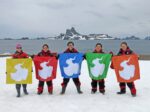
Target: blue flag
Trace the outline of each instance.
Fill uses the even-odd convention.
[[[59,61],[60,69],[62,77],[67,78],[77,78],[80,74],[82,61],[83,59],[83,54],[81,53],[61,53],[63,54],[59,54]]]

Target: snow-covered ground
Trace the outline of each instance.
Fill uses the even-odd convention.
[[[127,89],[127,94],[123,95],[117,95],[116,92],[119,91],[119,87],[113,70],[109,69],[108,75],[106,79],[106,93],[107,94],[103,95],[98,92],[96,94],[92,94],[90,93],[91,89],[91,84],[90,86],[91,81],[88,75],[87,65],[85,60],[82,65],[82,69],[80,78],[82,85],[81,87],[84,93],[80,95],[81,94],[77,94],[76,89],[74,85],[72,80],[70,80],[70,82],[67,88],[66,93],[65,95],[60,95],[62,78],[61,77],[59,67],[58,68],[58,72],[57,78],[53,81],[54,87],[54,94],[50,96],[47,92],[47,88],[45,83],[45,90],[43,94],[42,95],[38,95],[36,94],[37,90],[38,80],[35,79],[35,75],[33,71],[33,84],[29,85],[28,86],[29,95],[25,96],[23,93],[21,98],[16,98],[16,94],[15,85],[8,85],[5,83],[6,77],[5,73],[6,63],[5,65],[6,58],[0,58],[0,112],[26,112],[30,111],[31,112],[33,111],[38,112],[150,112],[150,68],[149,70],[150,65],[150,61],[140,61],[141,75],[141,79],[135,82],[135,83],[137,90],[137,97],[132,97],[128,88]]]

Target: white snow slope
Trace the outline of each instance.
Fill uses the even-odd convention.
[[[54,87],[54,93],[53,95],[49,95],[47,91],[47,87],[45,83],[45,87],[44,92],[42,95],[37,95],[37,90],[38,80],[35,79],[35,74],[33,71],[33,84],[27,86],[29,94],[28,96],[24,95],[22,91],[22,93],[21,98],[16,98],[16,94],[15,85],[7,85],[5,79],[6,81],[6,76],[5,72],[6,68],[6,58],[0,58],[0,112],[55,112],[150,112],[150,68],[149,70],[150,65],[150,61],[140,61],[141,77],[141,79],[135,82],[135,83],[137,90],[137,97],[132,97],[128,88],[127,89],[127,93],[123,95],[117,95],[116,92],[119,91],[119,86],[116,80],[116,78],[115,74],[113,70],[109,69],[108,75],[106,79],[106,93],[107,94],[103,95],[98,92],[96,94],[92,94],[90,93],[91,89],[91,80],[88,75],[87,65],[85,60],[82,65],[80,80],[81,80],[81,87],[84,93],[80,95],[81,94],[77,94],[76,89],[74,85],[72,79],[68,85],[65,95],[60,95],[62,78],[60,74],[60,70],[58,66],[57,78],[53,81]]]

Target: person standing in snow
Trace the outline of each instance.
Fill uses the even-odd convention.
[[[78,52],[74,47],[74,43],[71,41],[67,43],[67,47],[69,47],[63,52],[66,53],[78,53]],[[83,93],[80,88],[81,84],[78,76],[77,78],[73,78],[73,81],[77,89],[77,91],[80,95],[81,94]],[[61,83],[62,89],[61,93],[59,94],[65,94],[66,88],[68,83],[70,79],[71,78],[63,78],[63,82]]]
[[[105,80],[104,79],[98,80],[96,80],[92,79],[91,86],[92,86],[91,93],[93,94],[97,92],[97,83],[99,86],[99,92],[103,94],[105,93]],[[99,54],[103,53],[102,54],[104,53],[102,48],[102,44],[101,43],[97,43],[95,47],[95,51],[94,49],[93,53],[101,53]]]
[[[54,56],[49,49],[49,46],[46,44],[45,43],[42,47],[42,51],[38,53],[38,56],[46,57],[50,57],[49,56],[51,57]],[[50,81],[46,81],[48,89],[49,94],[53,94],[53,85],[52,80]],[[38,87],[38,91],[37,94],[39,94],[39,95],[43,93],[44,81],[39,81]]]
[[[119,94],[125,94],[126,92],[126,84],[128,86],[131,92],[132,96],[136,96],[136,90],[134,82],[130,82],[126,83],[125,82],[121,82],[120,84],[119,82],[120,90],[120,91],[116,93]],[[119,56],[122,55],[128,55],[133,54],[135,53],[131,50],[126,42],[122,42],[120,46],[120,49],[117,55]],[[113,66],[113,62],[111,65],[112,70],[114,67]]]
[[[12,58],[17,59],[24,58],[28,58],[28,55],[24,52],[23,52],[21,44],[17,44],[16,47],[16,51],[12,56]],[[16,84],[17,96],[18,97],[22,96],[21,95],[21,91],[20,93],[21,88],[21,84]],[[27,88],[27,84],[22,84],[24,93],[26,95],[28,95],[27,89],[25,88]]]

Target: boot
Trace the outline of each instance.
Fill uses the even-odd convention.
[[[51,86],[49,86],[48,89],[49,94],[53,94],[53,87]]]
[[[103,89],[101,89],[98,91],[104,95],[105,94],[105,90]]]
[[[20,91],[21,90],[17,89],[17,96],[15,97],[20,97]]]
[[[80,86],[76,86],[77,88],[77,92],[80,94],[84,93],[82,92]]]
[[[62,90],[60,94],[63,94],[61,95],[65,94],[66,89],[66,85],[64,86],[62,86]]]
[[[28,95],[27,88],[26,90],[27,85],[25,85],[27,84],[23,85],[23,90],[25,95]]]
[[[40,95],[43,93],[43,87],[38,87],[38,91],[37,94]]]
[[[135,97],[136,97],[136,90],[137,89],[134,88],[130,89],[131,93],[132,96]]]
[[[15,97],[20,97],[20,91],[21,85],[20,84],[16,84],[17,96]]]
[[[25,95],[29,95],[28,94],[26,87],[25,89],[23,89]]]
[[[93,87],[91,90],[91,94],[95,94],[97,91],[96,87],[95,90]]]
[[[125,94],[126,92],[126,90],[125,89],[121,89],[119,93],[118,91],[117,94]]]

